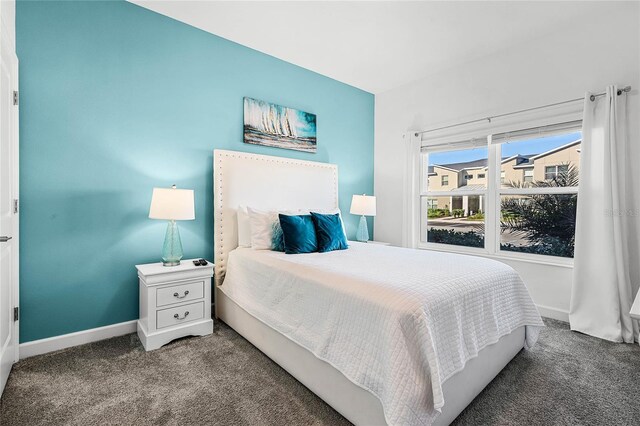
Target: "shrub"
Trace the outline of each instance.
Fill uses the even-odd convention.
[[[484,220],[485,217],[483,212],[481,211],[480,211],[475,214],[467,217],[467,220],[476,220],[481,221],[479,220]]]
[[[435,229],[433,228],[428,231],[428,242],[457,245],[472,247],[484,247],[484,235],[480,234],[475,231],[460,232],[446,229]]]
[[[573,243],[568,243],[556,238],[550,238],[547,242],[526,246],[519,246],[508,243],[509,244],[501,244],[501,249],[507,251],[527,253],[551,256],[569,257],[573,257],[574,251]]]
[[[436,209],[430,208],[432,209],[428,209],[428,218],[436,218],[449,216],[451,215],[448,209]]]

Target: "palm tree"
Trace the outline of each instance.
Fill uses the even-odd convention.
[[[537,194],[519,198],[515,197],[504,198],[501,202],[502,215],[501,220],[501,232],[509,231],[521,235],[532,244],[522,247],[509,244],[502,245],[503,250],[521,251],[568,257],[573,257],[577,200],[577,194]],[[506,184],[511,188],[534,188],[567,187],[578,186],[579,180],[578,168],[570,164],[566,170],[558,173],[553,179],[528,183],[520,182],[510,182]]]

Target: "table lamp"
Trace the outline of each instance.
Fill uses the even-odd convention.
[[[361,215],[358,229],[356,237],[357,241],[366,242],[369,240],[369,233],[367,223],[365,216],[376,216],[376,200],[375,196],[368,196],[364,194],[362,195],[353,195],[351,204],[350,213],[356,215]]]
[[[195,219],[194,205],[194,191],[187,189],[177,189],[175,184],[170,188],[153,188],[151,204],[148,218],[155,219],[169,220],[165,237],[162,257],[164,266],[178,266],[183,255],[182,245],[176,220],[191,220]]]

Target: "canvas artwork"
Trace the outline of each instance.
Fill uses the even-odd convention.
[[[244,102],[244,142],[247,143],[314,153],[316,152],[316,115],[295,109],[245,97]]]

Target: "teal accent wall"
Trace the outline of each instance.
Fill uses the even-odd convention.
[[[21,205],[20,260],[21,343],[135,319],[138,315],[138,288],[135,264],[159,261],[166,223],[147,219],[152,188],[175,185],[196,190],[196,220],[179,223],[186,258],[213,256],[212,149],[219,148],[333,163],[339,166],[340,203],[350,237],[354,237],[359,218],[348,214],[351,194],[373,192],[373,143],[374,95],[234,43],[137,6],[122,1],[19,1],[17,5],[17,52],[20,62],[20,187]],[[318,152],[314,154],[248,145],[242,142],[244,95],[318,114]]]

